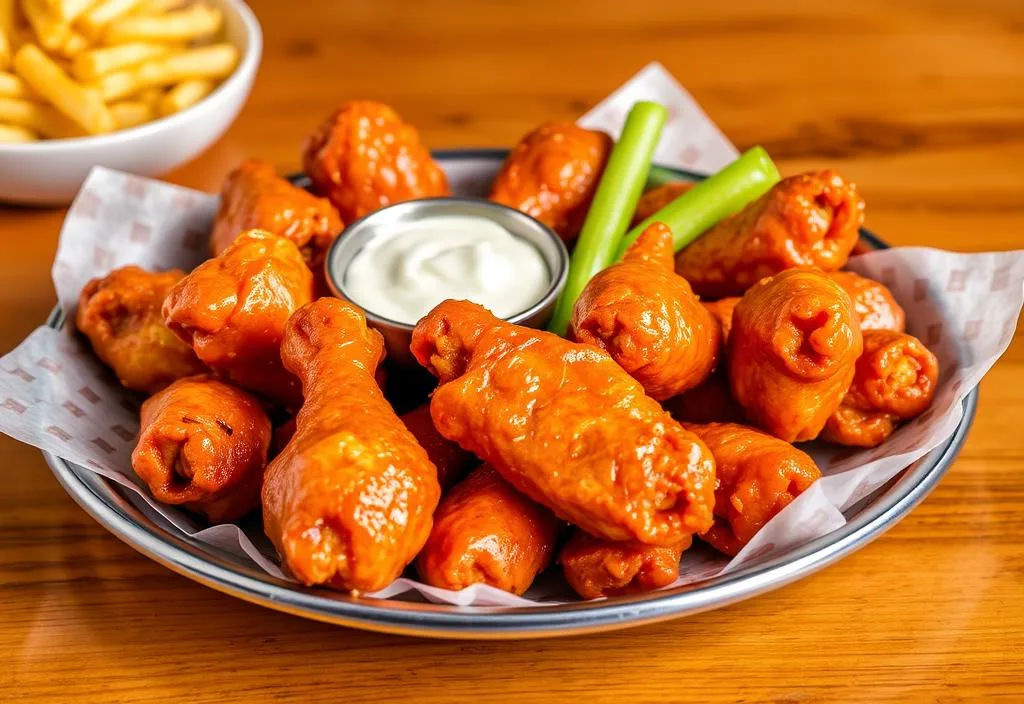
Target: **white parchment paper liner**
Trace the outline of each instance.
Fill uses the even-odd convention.
[[[776,517],[731,561],[705,548],[685,554],[679,584],[702,579],[772,557],[845,525],[843,512],[872,493],[913,462],[948,439],[962,418],[962,401],[1010,344],[1024,297],[1024,252],[958,254],[923,248],[899,248],[862,255],[851,260],[848,268],[886,283],[907,312],[908,331],[922,339],[939,357],[942,371],[934,405],[928,412],[901,428],[880,448],[858,452],[821,444],[808,447],[825,476]],[[124,487],[133,501],[148,513],[156,512],[184,534],[248,560],[275,577],[287,579],[265,537],[231,525],[207,527],[183,511],[155,503],[130,468],[130,456],[137,435],[139,396],[123,389],[68,325],[63,332],[41,326],[0,361],[0,432],[89,469]],[[66,217],[52,273],[62,309],[73,314],[79,291],[88,280],[130,263],[153,269],[191,268],[207,257],[208,233],[217,202],[214,196],[105,169],[93,170]],[[736,151],[681,86],[657,64],[652,64],[582,119],[580,123],[616,132],[630,104],[639,99],[658,100],[670,108],[671,118],[656,159],[661,163],[712,173],[736,157]],[[480,584],[455,593],[403,578],[370,597],[390,598],[414,591],[433,601],[468,606],[524,606],[559,603],[570,596],[556,573],[543,576],[524,598]],[[484,193],[495,168],[491,162],[467,159],[447,168],[455,192]]]

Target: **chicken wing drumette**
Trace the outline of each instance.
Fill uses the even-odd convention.
[[[413,199],[450,195],[447,178],[421,141],[417,130],[405,122],[391,107],[379,102],[362,100],[347,102],[330,115],[303,143],[303,167],[312,180],[315,190],[329,199],[338,210],[342,219],[348,223],[387,205]]]
[[[87,283],[80,294],[75,320],[76,328],[88,338],[97,356],[111,368],[126,388],[147,393],[155,393],[177,379],[201,373],[206,369],[188,345],[181,341],[165,324],[160,310],[169,291],[185,275],[183,271],[149,272],[135,266],[127,266]]]
[[[295,244],[289,239],[258,230],[242,233],[219,257],[206,261],[175,285],[164,302],[163,313],[167,325],[183,340],[190,344],[200,359],[218,374],[241,386],[288,407],[295,408],[302,401],[298,380],[282,366],[279,349],[286,321],[295,310],[311,300],[313,293],[313,278]]]
[[[439,378],[441,385],[434,393],[430,409],[438,431],[491,464],[513,487],[594,535],[614,540],[636,539],[647,543],[671,545],[710,526],[715,467],[704,446],[676,422],[609,356],[594,346],[569,342],[559,336],[503,322],[478,305],[463,301],[444,301],[420,321],[413,333],[412,350],[418,361]]]
[[[679,543],[669,546],[646,545],[635,541],[615,542],[593,537],[577,529],[558,555],[566,580],[577,594],[586,599],[614,596],[649,591],[669,585],[678,578],[682,553],[691,546],[692,538],[688,537]]]
[[[446,490],[461,480],[475,464],[479,464],[479,460],[471,453],[464,450],[456,443],[443,437],[436,429],[431,416],[429,402],[401,415],[400,418],[419,443],[426,451],[431,461],[437,469],[438,480],[442,490]]]
[[[384,355],[383,340],[377,331],[367,328],[365,317],[357,307],[338,299],[322,298],[301,308],[288,320],[280,353],[286,368],[301,379],[304,401],[297,416],[295,434],[266,470],[262,495],[265,532],[292,573],[305,585],[324,584],[343,590],[372,591],[384,587],[398,577],[423,546],[431,527],[431,518],[440,496],[436,469],[427,454],[388,404],[373,376]]]
[[[735,307],[727,352],[728,373],[733,394],[751,421],[787,442],[810,440],[817,436],[828,419],[837,409],[852,381],[856,362],[862,351],[862,335],[852,301],[840,286],[817,269],[791,269],[755,284]]]
[[[936,390],[939,367],[937,358],[920,340],[910,335],[889,330],[871,330],[864,333],[864,351],[856,363],[853,382],[836,412],[830,417],[823,430],[821,438],[838,444],[874,448],[891,435],[900,423],[923,413],[931,404]]]
[[[665,184],[651,189],[643,193],[636,208],[632,222],[634,226],[650,217],[684,193],[692,189],[697,183],[680,181]]]
[[[573,241],[579,233],[607,160],[612,144],[611,138],[606,133],[585,129],[566,122],[548,122],[528,133],[513,149],[492,185],[491,200],[523,211],[550,227],[566,241]]]
[[[156,499],[162,503],[178,505],[204,515],[213,523],[231,522],[249,513],[259,505],[259,496],[271,438],[271,424],[259,401],[249,394],[209,375],[201,375],[177,381],[145,401],[142,406],[139,442],[131,455],[133,470],[147,485]]]
[[[713,298],[739,295],[762,278],[793,267],[814,266],[826,271],[838,270],[844,265],[857,241],[864,216],[864,202],[853,185],[831,170],[806,173],[784,179],[763,196],[735,214],[723,220],[676,255],[676,271],[685,278],[699,295]]]
[[[881,283],[848,271],[830,272],[829,276],[845,290],[853,302],[863,332],[871,330],[888,330],[902,333],[905,329],[905,314],[887,287]]]

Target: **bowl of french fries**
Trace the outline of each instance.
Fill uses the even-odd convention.
[[[0,201],[28,204],[68,204],[93,166],[103,166],[146,176],[158,176],[193,158],[215,141],[233,122],[248,97],[263,51],[261,29],[252,11],[240,0],[0,0]]]

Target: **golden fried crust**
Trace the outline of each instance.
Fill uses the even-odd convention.
[[[336,210],[328,200],[316,197],[279,176],[271,165],[258,159],[247,159],[228,175],[222,187],[220,207],[215,219],[211,237],[211,246],[213,257],[223,253],[244,230],[259,229],[290,239],[298,247],[314,276],[321,275],[326,250],[341,231],[343,224]]]
[[[684,193],[692,189],[697,184],[692,182],[672,182],[646,191],[639,200],[632,223],[633,227],[650,217]]]
[[[302,401],[298,380],[282,366],[279,350],[285,324],[291,314],[312,299],[313,278],[295,244],[288,239],[260,230],[243,232],[219,257],[206,261],[175,285],[164,302],[163,315],[167,326],[194,349],[199,358],[218,374],[241,386],[288,407],[295,408]]]
[[[612,139],[603,132],[588,130],[567,122],[549,122],[540,126],[522,138],[510,154],[492,185],[490,200],[521,210],[547,225],[568,242],[578,235],[604,168],[612,145]]]
[[[551,561],[561,523],[551,512],[516,491],[488,464],[473,471],[443,498],[434,516],[434,526],[426,543],[417,560],[418,574],[427,584],[451,590],[459,590],[477,583],[487,584],[517,595],[522,595]]]
[[[469,469],[480,462],[477,458],[440,434],[435,427],[430,412],[430,404],[427,403],[400,416],[402,421],[419,443],[426,451],[431,461],[437,468],[438,480],[442,490],[448,489],[461,480]]]
[[[213,523],[231,522],[249,513],[259,505],[260,488],[271,439],[271,424],[260,403],[249,394],[209,375],[202,375],[176,381],[144,402],[142,406],[140,436],[131,458],[133,470],[147,485],[155,498],[162,503],[178,505],[204,515]]]
[[[262,496],[265,532],[292,573],[303,585],[324,584],[343,590],[374,591],[391,583],[414,558],[426,541],[440,494],[435,466],[384,398],[373,376],[384,355],[382,335],[368,328],[361,310],[339,299],[324,298],[300,308],[287,323],[280,353],[286,369],[300,377],[305,401],[296,419],[296,431],[288,444],[266,469]]]
[[[831,170],[806,173],[784,179],[763,196],[732,216],[726,218],[676,255],[676,272],[688,280],[696,293],[712,298],[739,295],[762,278],[792,267],[815,266],[826,271],[838,270],[844,265],[857,241],[864,216],[864,202],[853,185]]]
[[[843,289],[823,273],[814,269],[790,269],[754,285],[735,307],[727,354],[728,372],[733,394],[751,421],[779,438],[791,442],[814,439],[838,407],[853,378],[856,361],[862,350],[862,336],[852,302]]]
[[[715,423],[707,425],[685,425],[705,442],[715,457],[718,483],[715,501],[715,524],[702,538],[718,550],[730,556],[737,554],[769,520],[782,510],[822,475],[811,457],[788,443],[744,425]]]
[[[608,355],[594,346],[569,342],[555,335],[506,323],[474,303],[447,300],[422,319],[414,330],[411,348],[418,361],[441,379],[430,406],[437,431],[491,464],[516,489],[594,535],[613,540],[636,539],[646,543],[671,545],[710,526],[715,470],[709,453],[695,436],[685,431]]]
[[[678,578],[681,555],[693,542],[689,536],[673,546],[652,546],[633,541],[615,542],[593,537],[577,529],[563,548],[559,556],[565,578],[576,593],[584,599],[591,599],[650,591],[669,585]]]
[[[444,173],[421,142],[417,130],[403,121],[393,109],[382,103],[371,101],[350,101],[341,106],[307,137],[303,145],[303,165],[318,192],[327,197],[337,208],[342,219],[348,223],[390,204],[420,198],[450,195],[449,187]]]
[[[727,341],[732,328],[732,319],[735,308],[741,299],[740,297],[728,297],[715,301],[707,302],[703,302],[704,307],[714,316],[719,323],[722,335],[723,344]]]
[[[149,272],[135,266],[127,266],[87,283],[80,294],[75,321],[77,329],[89,339],[97,356],[111,368],[126,388],[153,394],[177,379],[201,373],[206,370],[190,347],[178,339],[165,325],[160,311],[168,290],[186,274],[177,269],[159,273]]]
[[[696,387],[665,401],[662,406],[678,421],[696,423],[727,422],[745,422],[745,416],[742,408],[732,395],[728,378],[724,367],[720,366],[709,378]]]
[[[622,261],[605,269],[592,278],[577,299],[570,322],[570,333],[574,339],[597,346],[604,350],[643,386],[648,395],[659,400],[664,400],[696,386],[707,378],[716,365],[721,339],[720,326],[714,317],[697,299],[686,280],[675,274],[672,267],[672,233],[663,223],[654,223],[644,231],[627,252]]]
[[[839,444],[863,447],[875,447],[893,433],[899,423],[920,415],[931,405],[936,390],[939,367],[937,358],[921,341],[911,335],[887,330],[872,330],[864,333],[864,352],[857,361],[853,382],[839,408],[829,419],[821,435],[822,439]]]
[[[865,332],[871,330],[888,330],[902,333],[905,329],[905,313],[886,286],[878,282],[848,271],[830,272],[829,276],[844,289],[851,298],[860,321],[861,330]]]

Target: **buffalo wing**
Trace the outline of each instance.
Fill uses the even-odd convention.
[[[593,537],[577,529],[562,550],[559,556],[565,578],[574,591],[585,600],[649,591],[669,585],[678,578],[682,553],[691,546],[692,538],[688,536],[680,542],[670,546],[646,545],[635,541],[615,542]]]

